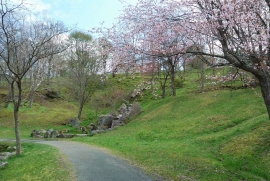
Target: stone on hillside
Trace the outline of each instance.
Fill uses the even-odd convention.
[[[57,138],[58,136],[58,131],[55,131],[55,130],[50,133],[50,138]]]
[[[31,133],[31,137],[36,138],[41,138],[43,134],[41,131],[33,130]]]
[[[4,152],[0,153],[0,160],[4,161],[5,160],[6,160],[10,157],[15,155],[17,153],[15,152]]]
[[[81,123],[79,119],[77,118],[72,119],[70,120],[70,124],[74,127],[79,127],[80,123]]]
[[[138,116],[141,112],[141,107],[139,103],[135,102],[130,106],[130,107],[128,115],[129,117],[133,117]]]
[[[10,147],[10,145],[7,149],[7,151],[11,152],[16,151],[16,146]]]
[[[58,138],[65,138],[65,135],[61,132],[60,134],[59,132]]]
[[[118,113],[112,113],[104,116],[100,116],[97,120],[95,126],[92,124],[87,127],[91,132],[91,135],[97,134],[101,132],[108,131],[120,126],[124,126],[125,124],[129,122],[130,118],[133,117],[137,116],[141,111],[141,108],[139,104],[135,102],[135,103],[127,105],[126,104],[122,104],[118,111]]]
[[[125,114],[127,109],[126,103],[125,105],[124,102],[118,110],[119,114]]]
[[[111,128],[116,128],[122,126],[126,125],[121,121],[119,120],[113,120]]]
[[[89,131],[96,130],[96,125],[92,123],[88,126],[87,127],[87,128]]]
[[[7,156],[3,156],[5,155],[1,156],[0,154],[0,160],[3,161],[7,160],[9,157]]]
[[[52,133],[48,131],[44,134],[44,138],[49,138],[50,137],[50,133]]]
[[[1,168],[5,167],[8,163],[9,162],[1,162],[0,164],[0,168]]]
[[[86,127],[82,126],[81,128],[81,132],[85,134],[89,134],[88,133],[86,129]]]
[[[96,123],[96,125],[99,131],[100,130],[104,130],[110,128],[111,128],[112,123],[113,119],[113,116],[109,114],[110,115],[107,115],[99,117]]]

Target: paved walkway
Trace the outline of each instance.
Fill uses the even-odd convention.
[[[65,141],[42,141],[32,140],[30,141],[54,146],[61,150],[63,154],[67,155],[68,158],[75,166],[79,181],[152,181],[155,180],[145,173],[139,168],[137,168],[131,165],[126,161],[106,153],[99,149],[90,146],[85,144],[75,142]],[[22,140],[22,142],[27,141],[31,140]],[[1,138],[0,141],[4,141]]]

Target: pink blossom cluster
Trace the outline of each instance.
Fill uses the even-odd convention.
[[[220,83],[225,83],[231,81],[235,81],[239,78],[239,74],[235,74],[237,75],[230,73],[224,76],[221,76],[219,72],[217,75],[213,76],[211,76],[207,75],[206,78],[207,80],[216,81],[212,84],[216,84],[217,82]]]
[[[209,57],[213,57],[224,60],[232,65],[256,75],[260,76],[261,71],[269,73],[270,57],[269,59],[270,35],[270,2],[266,0],[186,0],[138,0],[137,5],[127,5],[124,9],[114,25],[110,28],[98,28],[94,31],[111,44],[107,51],[110,55],[110,65],[112,70],[118,66],[122,69],[128,69],[131,67],[138,67],[148,66],[147,62],[157,62],[160,66],[170,57],[182,55],[187,53]],[[144,70],[152,71],[148,67],[140,70]],[[194,48],[189,48],[192,47],[202,47],[202,49]],[[211,50],[205,47],[212,47]],[[217,62],[211,62],[212,65]]]
[[[143,96],[145,92],[150,90],[154,100],[155,99],[156,99],[160,96],[157,93],[158,88],[155,82],[153,81],[144,81],[138,85],[137,84],[137,88],[133,90],[132,94],[131,95],[132,99],[133,97],[134,99],[143,97]]]

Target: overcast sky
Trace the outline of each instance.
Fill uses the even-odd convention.
[[[44,10],[48,13],[50,17],[61,21],[70,26],[77,24],[77,28],[84,30],[90,30],[95,27],[99,27],[100,23],[104,21],[104,26],[110,27],[115,20],[119,15],[121,9],[127,4],[123,4],[117,0],[26,0],[26,2],[35,5],[35,10],[44,11]],[[131,4],[135,4],[138,0],[127,0],[125,1]]]

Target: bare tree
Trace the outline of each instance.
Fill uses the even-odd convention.
[[[70,40],[71,44],[70,49],[70,55],[68,65],[69,82],[68,85],[72,91],[73,95],[79,103],[79,108],[77,118],[80,120],[82,112],[84,106],[90,99],[93,94],[95,89],[99,82],[99,78],[97,74],[99,69],[98,61],[98,57],[95,52],[95,45],[93,41],[91,36],[86,33],[82,32],[73,32],[70,36]]]
[[[8,1],[0,0],[0,15],[1,19],[0,32],[0,61],[7,67],[6,71],[2,65],[0,69],[5,72],[6,79],[11,87],[12,100],[14,107],[15,134],[16,136],[16,154],[20,154],[21,152],[20,130],[19,110],[22,98],[22,79],[29,70],[35,63],[44,58],[63,51],[64,47],[58,45],[52,48],[50,42],[57,38],[61,34],[67,31],[62,23],[48,20],[44,21],[45,20],[40,21],[37,19],[30,21],[23,6],[23,2],[18,5],[13,5]]]
[[[33,101],[34,97],[34,95],[36,91],[44,80],[45,78],[45,71],[44,66],[45,68],[47,61],[47,57],[37,62],[31,67],[29,71],[30,73],[30,80],[31,84],[29,92],[29,108],[32,108]],[[48,59],[49,59],[52,57],[50,56]]]

